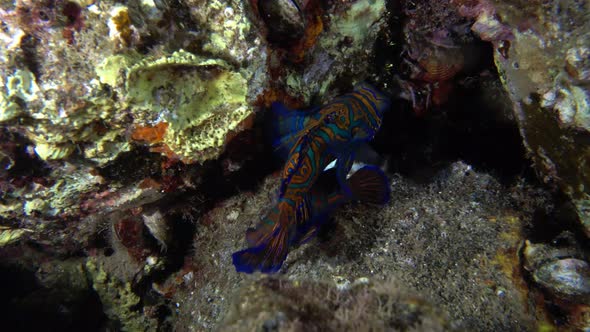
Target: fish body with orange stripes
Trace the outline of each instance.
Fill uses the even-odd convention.
[[[389,108],[390,99],[367,83],[357,85],[352,92],[340,96],[323,106],[305,111],[288,109],[278,102],[272,105],[274,146],[278,153],[287,160],[282,172],[277,203],[255,228],[248,230],[246,238],[251,247],[234,253],[232,257],[237,271],[251,273],[255,271],[272,274],[280,269],[290,248],[311,238],[331,211],[342,204],[354,200],[368,201],[374,203],[384,203],[388,200],[389,194],[387,179],[378,167],[365,167],[359,175],[347,177],[357,153],[372,139],[380,128],[384,112]],[[325,193],[314,185],[327,166],[334,162],[339,188],[335,193]]]

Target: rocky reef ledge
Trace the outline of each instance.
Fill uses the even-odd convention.
[[[576,331],[590,330],[590,135],[590,5],[589,1],[425,0],[127,0],[0,0],[0,276],[2,291],[3,330],[118,331],[399,331]],[[269,109],[276,100],[293,109],[310,110],[346,92],[367,81],[393,100],[367,152],[387,177],[392,199],[385,205],[347,204],[333,213],[316,238],[291,251],[280,272],[270,275],[236,273],[230,255],[246,246],[245,231],[256,225],[276,202],[282,164],[268,136],[274,124]]]

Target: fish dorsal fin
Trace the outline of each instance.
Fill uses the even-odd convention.
[[[296,146],[303,136],[304,137],[307,133],[307,131],[303,130],[302,131],[285,136],[278,140],[273,142],[273,151],[278,155],[284,160],[287,160],[294,147]]]
[[[274,102],[271,107],[271,113],[270,134],[273,148],[277,154],[286,160],[293,147],[297,142],[309,129],[309,127],[317,125],[313,120],[313,116],[319,111],[319,107],[313,108],[309,110],[292,110],[288,108],[283,104],[279,102]]]

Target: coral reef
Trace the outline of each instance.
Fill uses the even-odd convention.
[[[16,241],[24,235],[27,231],[29,232],[32,230],[28,230],[24,228],[14,229],[4,226],[0,226],[0,247],[1,247]]]
[[[247,11],[248,8],[244,1],[220,0],[209,1],[199,0],[188,0],[186,4],[195,23],[206,28],[201,33],[207,35],[207,40],[202,44],[203,51],[207,52],[225,60],[233,64],[248,64],[249,69],[251,70],[264,63],[264,51],[260,48],[262,43],[258,36],[251,34],[251,25]]]
[[[2,149],[2,162],[14,169],[25,169],[28,163],[36,163],[31,175],[20,175],[21,182],[12,181],[15,172],[9,171],[4,177],[1,214],[12,226],[29,227],[35,231],[30,236],[59,239],[52,232],[63,232],[65,228],[79,228],[74,224],[92,214],[99,214],[98,220],[115,210],[129,206],[126,202],[137,200],[144,203],[154,196],[143,180],[159,177],[169,164],[156,165],[158,169],[138,167],[130,183],[102,175],[112,169],[138,165],[154,156],[140,157],[124,166],[120,163],[140,151],[145,143],[169,159],[181,159],[186,162],[201,162],[218,157],[226,145],[239,131],[249,127],[254,109],[250,104],[259,88],[256,83],[249,84],[255,72],[262,78],[259,68],[265,65],[264,51],[254,52],[261,43],[257,37],[248,35],[250,29],[243,4],[221,0],[205,7],[211,12],[187,11],[191,4],[184,6],[184,23],[174,21],[183,11],[176,11],[181,3],[156,3],[149,1],[131,1],[125,5],[107,1],[57,1],[51,3],[24,1],[2,7],[1,15],[5,26],[1,33],[0,94],[0,124],[8,130],[5,136],[18,142],[19,153],[26,152],[27,158],[15,158],[13,148]],[[171,188],[175,186],[156,181],[155,187]],[[163,179],[182,183],[168,172]],[[65,225],[45,222],[59,218]],[[220,32],[214,39],[209,33],[214,30]]]
[[[9,330],[191,331],[212,330],[588,330],[590,326],[589,178],[590,28],[587,1],[423,0],[357,0],[335,1],[301,0],[140,0],[0,1],[0,8],[0,279],[5,287],[0,305]],[[244,246],[244,234],[275,204],[280,163],[268,139],[268,107],[276,100],[299,110],[323,104],[364,80],[391,96],[392,104],[368,152],[391,180],[392,199],[387,205],[351,204],[336,210],[313,240],[294,249],[276,276],[236,273],[230,255]]]
[[[75,17],[85,17],[85,24],[76,24],[75,33],[66,38],[53,32],[59,25],[59,17],[45,22],[34,13],[45,10],[41,6],[22,1],[13,9],[4,13],[8,25],[5,31],[3,89],[0,99],[2,107],[2,122],[8,125],[15,125],[33,141],[36,153],[44,160],[68,159],[74,152],[81,151],[87,159],[103,164],[115,159],[118,154],[131,149],[124,132],[135,125],[146,125],[145,109],[150,108],[151,119],[162,118],[169,112],[173,118],[167,120],[173,123],[167,135],[173,152],[188,160],[202,161],[220,154],[228,132],[238,130],[237,125],[253,111],[246,104],[247,81],[260,61],[253,61],[238,74],[223,60],[201,59],[187,52],[159,49],[160,53],[169,53],[169,56],[147,56],[135,52],[130,48],[145,43],[148,23],[156,24],[156,20],[165,20],[164,16],[153,14],[159,8],[151,8],[147,2],[128,7],[103,2],[79,7]],[[252,54],[254,47],[244,41],[250,27],[246,23],[241,5],[234,10],[221,3],[205,6],[210,9],[229,8],[214,22],[210,21],[214,13],[206,17],[199,16],[200,24],[216,29],[218,22],[226,35],[212,35],[210,44],[206,44],[199,51],[208,54],[214,53],[237,66],[254,57],[243,58],[247,47]],[[186,92],[169,100],[167,89],[182,88]],[[210,98],[211,103],[194,111],[196,99]],[[146,76],[154,75],[165,81],[145,85]],[[78,4],[60,1],[58,7],[69,13],[69,8]],[[186,76],[171,77],[171,72],[184,71]],[[122,86],[117,84],[125,81],[119,74],[128,74],[129,80]],[[80,47],[70,47],[72,37]],[[192,156],[203,150],[206,157]],[[22,125],[23,118],[33,119]],[[105,29],[104,22],[108,22],[108,33]],[[53,17],[59,13],[44,13]],[[194,85],[179,84],[194,81]],[[205,90],[210,91],[210,95],[202,95]],[[120,112],[129,107],[130,111]]]
[[[334,7],[324,15],[329,16],[330,25],[325,27],[314,41],[314,46],[308,50],[304,60],[306,66],[289,68],[282,76],[281,80],[289,96],[298,98],[308,105],[313,97],[321,96],[322,101],[326,101],[335,91],[348,83],[350,86],[365,79],[372,55],[371,49],[377,34],[384,28],[384,22],[383,18],[386,14],[385,1],[381,0],[363,0],[348,4],[343,7]]]
[[[7,125],[14,125],[34,143],[36,153],[44,160],[65,159],[84,144],[99,140],[105,136],[104,123],[116,123],[119,115],[112,102],[92,80],[94,76],[93,69],[99,61],[94,49],[100,49],[107,53],[111,48],[108,40],[99,37],[103,32],[96,22],[100,20],[99,15],[88,12],[88,20],[98,26],[95,28],[82,30],[80,24],[66,38],[60,34],[52,33],[55,28],[69,29],[61,26],[61,15],[70,15],[70,6],[79,6],[73,3],[60,1],[55,8],[46,9],[40,4],[33,5],[25,1],[18,1],[15,9],[4,14],[13,34],[5,37],[15,43],[19,43],[17,47],[6,47],[5,59],[3,71],[6,83],[2,98],[7,107],[1,120]],[[111,144],[123,144],[120,149],[125,149],[121,136],[110,134]],[[116,152],[106,148],[95,157],[109,159],[108,154]],[[80,48],[71,47],[73,37]],[[18,38],[14,33],[20,29],[22,35]],[[47,15],[48,19],[44,20],[36,15]],[[76,17],[83,14],[77,13]]]
[[[528,293],[523,276],[517,272],[520,268],[518,248],[523,240],[520,224],[531,222],[533,212],[548,200],[543,192],[529,187],[504,188],[489,175],[479,173],[466,164],[458,162],[443,170],[427,184],[419,184],[407,179],[395,177],[392,184],[392,202],[383,209],[360,206],[346,208],[334,216],[334,225],[317,240],[291,252],[277,282],[287,285],[294,281],[304,290],[318,282],[329,283],[344,290],[355,285],[355,280],[366,280],[372,286],[394,277],[397,284],[414,290],[413,297],[426,299],[427,306],[440,313],[430,317],[444,317],[451,327],[470,330],[493,329],[533,329],[536,320],[544,322],[543,316],[537,317],[527,309]],[[216,329],[234,304],[244,309],[245,317],[236,312],[226,324],[263,324],[265,319],[279,319],[271,313],[281,311],[286,314],[283,321],[295,324],[301,313],[289,314],[291,305],[287,296],[278,294],[279,299],[255,300],[249,297],[232,299],[232,294],[265,294],[265,277],[236,274],[231,268],[231,253],[243,246],[243,230],[253,226],[272,200],[268,193],[276,192],[276,177],[270,177],[256,195],[248,193],[233,197],[203,217],[203,226],[195,239],[195,254],[176,275],[161,286],[175,288],[172,298],[179,304],[179,328],[193,326],[205,329]],[[302,291],[311,303],[329,307],[324,295]],[[259,320],[251,316],[249,303],[269,314]],[[329,323],[334,316],[316,318],[318,327]],[[341,310],[355,310],[344,305]]]
[[[177,156],[188,162],[201,162],[219,156],[226,143],[226,138],[231,132],[240,130],[240,126],[252,115],[252,109],[246,104],[247,80],[240,73],[232,71],[230,67],[225,61],[216,59],[202,59],[181,49],[169,56],[157,59],[143,59],[136,63],[137,53],[127,56],[115,55],[104,60],[97,69],[100,81],[109,85],[123,96],[121,107],[130,109],[137,124],[152,124],[167,123],[166,132],[158,143],[166,144],[173,156]],[[117,82],[125,82],[125,86],[117,85]]]

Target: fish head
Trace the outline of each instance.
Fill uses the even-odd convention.
[[[358,99],[364,106],[358,114],[359,121],[355,121],[353,128],[351,128],[354,139],[359,140],[371,140],[379,129],[381,125],[384,113],[390,108],[390,98],[367,82],[361,82],[355,86],[354,94],[358,96]]]
[[[382,118],[384,113],[390,108],[391,104],[391,99],[387,95],[376,88],[368,82],[363,81],[355,85],[354,91],[368,95],[372,103],[372,107],[379,118]]]

